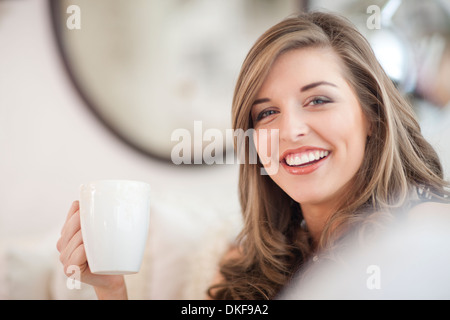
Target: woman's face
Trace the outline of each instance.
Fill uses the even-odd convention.
[[[331,49],[319,48],[295,49],[284,53],[275,61],[256,98],[251,113],[255,131],[255,144],[260,158],[266,168],[277,162],[278,170],[268,170],[271,177],[289,196],[302,205],[334,205],[360,167],[363,160],[366,140],[369,133],[369,125],[363,113],[357,97],[345,79],[339,58]],[[259,146],[274,146],[275,135],[260,135],[261,129],[268,129],[268,132],[276,133],[278,128],[278,153],[273,147],[267,159]]]

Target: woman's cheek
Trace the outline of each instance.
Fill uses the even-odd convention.
[[[279,129],[259,129],[254,131],[254,139],[255,147],[258,153],[259,158],[265,169],[265,172],[261,172],[261,174],[265,174],[272,175],[277,173],[279,168],[279,158],[280,154],[279,143]]]

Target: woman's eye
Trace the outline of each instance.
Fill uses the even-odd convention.
[[[257,118],[256,116],[256,121],[258,121],[271,115],[276,113],[276,111],[274,110],[267,110],[265,111],[264,111],[258,114]]]
[[[325,104],[331,102],[330,100],[324,97],[317,97],[313,99],[306,105],[320,105]]]

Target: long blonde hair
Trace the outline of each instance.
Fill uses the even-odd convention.
[[[329,13],[311,12],[288,18],[266,31],[251,48],[243,64],[235,89],[232,108],[233,129],[252,129],[251,106],[276,57],[289,50],[311,47],[331,47],[340,58],[344,67],[346,79],[356,93],[363,111],[370,123],[372,131],[366,145],[364,160],[353,180],[351,189],[338,211],[334,213],[327,223],[319,241],[318,249],[330,246],[349,226],[361,222],[366,216],[359,213],[386,211],[406,205],[411,191],[423,187],[436,199],[446,201],[448,196],[439,158],[431,146],[423,137],[411,106],[402,96],[380,66],[369,44],[351,23],[344,18]],[[261,163],[253,164],[245,162],[240,167],[239,193],[244,221],[244,227],[238,239],[240,253],[237,258],[226,260],[220,268],[224,281],[210,290],[210,294],[216,299],[272,299],[309,257],[311,250],[308,232],[300,227],[302,216],[300,207],[268,176],[260,173]],[[245,146],[247,157],[252,147],[251,143]]]

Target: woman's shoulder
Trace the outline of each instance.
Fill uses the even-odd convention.
[[[426,213],[424,214],[441,213],[445,213],[450,214],[450,202],[446,203],[438,202],[426,201],[428,202],[422,202],[416,205],[410,210],[410,214],[419,214]]]
[[[434,202],[428,201],[430,202],[422,202],[416,205],[410,209],[407,215],[408,220],[415,221],[423,221],[427,220],[440,221],[450,223],[450,203]]]

